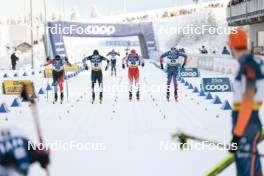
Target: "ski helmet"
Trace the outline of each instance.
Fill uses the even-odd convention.
[[[55,60],[61,60],[61,59],[60,55],[56,55],[55,58]]]
[[[136,50],[132,49],[130,52],[130,54],[136,54]]]
[[[99,51],[98,50],[94,50],[93,53],[93,55],[99,55]]]
[[[171,50],[172,51],[176,51],[177,50],[176,47],[172,47]]]
[[[228,44],[230,47],[240,49],[244,49],[248,48],[248,35],[246,31],[242,28],[237,28],[237,32],[236,33],[232,33],[229,35],[229,39]]]

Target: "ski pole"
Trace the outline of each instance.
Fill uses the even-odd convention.
[[[177,139],[179,140],[181,148],[182,149],[183,144],[187,143],[188,138],[189,139],[200,142],[205,142],[206,144],[211,143],[209,144],[214,144],[220,146],[224,149],[224,148],[228,148],[232,147],[232,146],[224,144],[224,143],[216,141],[206,139],[190,135],[187,134],[182,132],[179,132],[175,133],[171,135],[172,139],[178,138]],[[251,154],[253,155],[257,155],[261,157],[264,157],[264,154],[260,153],[253,152],[240,150],[238,149],[237,151],[241,153]],[[263,137],[264,138],[262,135],[260,141]]]
[[[47,94],[47,102],[49,98],[49,92],[48,94],[49,90],[46,90]],[[47,88],[49,84],[49,78],[47,76]]]
[[[29,82],[31,83],[23,83],[23,89],[22,87],[21,97],[27,101],[29,101],[33,118],[34,122],[38,137],[39,143],[43,143],[44,142],[42,133],[40,124],[38,108],[37,107],[35,99],[34,99],[36,96],[33,82]],[[45,170],[47,176],[50,176],[50,173],[48,167],[46,167]]]

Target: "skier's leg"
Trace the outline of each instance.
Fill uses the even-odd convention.
[[[259,155],[250,154],[246,154],[241,152],[236,152],[235,157],[237,171],[237,175],[254,176],[262,175],[262,172],[260,159]],[[253,153],[257,152],[257,142],[260,136],[260,132],[258,132],[252,140],[246,137],[243,137],[244,141],[240,140],[239,143],[239,148],[240,150],[244,150],[250,152],[252,150]],[[247,148],[246,150],[246,146],[247,146],[251,148],[250,151]]]
[[[114,68],[114,64],[112,62],[111,64],[111,76],[113,76]]]
[[[237,151],[235,154],[235,160],[237,172],[237,175],[246,176],[262,176],[262,168],[261,164],[260,157],[258,154],[257,145],[259,141],[259,139],[261,135],[261,131],[262,129],[253,124],[254,125],[249,125],[246,129],[243,135],[240,139],[238,143],[238,148],[241,152]],[[232,113],[233,123],[233,127],[235,123],[236,124],[239,112],[236,111]],[[258,119],[259,117],[258,111],[253,111],[250,118],[253,119]],[[248,153],[243,153],[243,151],[250,152]],[[254,154],[249,154],[252,153]]]
[[[129,97],[130,101],[132,98],[132,93],[133,79],[134,79],[133,76],[133,71],[130,67],[128,70],[129,87]]]
[[[167,70],[167,84],[166,97],[168,101],[170,97],[170,86],[172,79],[172,74],[170,70]]]
[[[100,92],[99,96],[100,98],[100,102],[102,102],[103,96],[103,75],[101,70],[98,74],[98,81]]]
[[[53,81],[52,85],[54,86],[54,99],[53,103],[55,103],[57,101],[58,97],[58,79],[57,75],[55,71],[52,72]]]
[[[173,77],[174,91],[174,95],[176,102],[178,99],[178,89],[177,80],[178,70],[175,70],[173,73]]]
[[[134,80],[135,78],[135,83],[137,90],[137,91],[136,95],[138,100],[140,99],[140,90],[139,77],[139,69],[136,69],[135,71]]]
[[[61,102],[62,104],[64,96],[63,89],[64,76],[60,76],[58,79],[58,83],[61,95],[60,94]]]
[[[57,102],[58,96],[58,85],[57,81],[55,82],[53,82],[54,88],[54,103]]]
[[[116,64],[114,64],[114,73],[116,77]]]
[[[92,89],[92,103],[95,99],[95,92],[94,88],[95,90],[96,76],[94,71],[92,71],[91,76],[92,83],[91,81],[92,85],[91,84]]]

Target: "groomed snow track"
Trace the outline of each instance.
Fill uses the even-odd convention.
[[[141,99],[138,103],[135,99],[131,103],[128,99],[128,91],[105,91],[103,104],[98,104],[98,98],[95,104],[91,104],[90,77],[90,71],[85,71],[68,80],[69,92],[69,101],[65,98],[65,103],[52,105],[51,100],[52,92],[49,92],[49,100],[46,99],[46,94],[39,96],[38,108],[40,113],[41,123],[45,141],[49,143],[56,142],[62,143],[73,142],[102,144],[105,151],[79,151],[75,149],[71,151],[52,151],[52,162],[50,167],[51,175],[56,176],[90,175],[95,176],[159,176],[163,175],[170,176],[202,176],[208,171],[219,161],[225,157],[228,153],[224,151],[194,151],[167,150],[161,147],[164,144],[173,142],[170,135],[178,130],[206,138],[229,143],[231,126],[230,111],[221,110],[221,105],[217,105],[193,92],[181,83],[179,83],[179,102],[166,102],[164,91],[142,90],[150,86],[164,86],[166,82],[166,74],[148,61],[145,67],[140,70]],[[10,113],[0,113],[0,123],[16,127],[24,131],[32,140],[37,140],[30,110],[26,103],[22,103],[22,107],[14,108],[9,107]],[[112,86],[122,85],[126,86],[128,82],[127,77],[127,70],[122,70],[119,63],[116,77],[111,77],[109,71],[104,72],[104,85],[106,89]],[[37,92],[41,87],[45,89],[48,81],[41,74],[19,78],[34,80]],[[41,176],[46,174],[35,164],[30,171],[31,176]],[[1,101],[10,106],[15,97],[0,94]],[[201,78],[188,78],[184,80],[199,88]],[[222,75],[211,72],[201,71],[201,77],[216,77]],[[231,100],[232,93],[218,94],[222,101],[226,99]],[[234,175],[235,170],[233,165],[221,175]],[[5,78],[1,74],[1,82],[5,79],[13,79],[13,77]]]

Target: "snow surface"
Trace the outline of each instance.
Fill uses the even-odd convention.
[[[134,101],[129,103],[127,91],[105,91],[103,104],[91,104],[90,71],[85,71],[68,81],[69,91],[69,101],[65,100],[65,104],[51,104],[51,92],[49,92],[49,100],[46,99],[46,95],[40,95],[38,105],[40,118],[45,141],[51,143],[56,141],[65,142],[73,141],[87,143],[102,143],[106,150],[102,151],[80,151],[76,150],[70,151],[52,151],[52,162],[50,166],[51,175],[57,175],[70,176],[74,175],[113,176],[132,176],[136,175],[145,176],[158,176],[163,175],[172,176],[176,175],[197,176],[203,175],[228,154],[224,151],[200,151],[160,150],[161,142],[175,142],[169,136],[178,130],[206,138],[229,143],[231,124],[230,111],[224,111],[220,109],[221,105],[213,105],[211,101],[206,100],[193,93],[182,84],[179,85],[179,102],[166,102],[164,91],[142,91],[140,102]],[[30,109],[27,104],[23,103],[22,107],[14,108],[9,107],[11,113],[0,114],[0,124],[10,126],[14,126],[22,130],[33,140],[37,140]],[[152,64],[152,61],[147,61],[145,68],[141,69],[141,88],[147,87],[151,85],[158,86],[164,86],[166,79],[165,73]],[[127,70],[122,70],[119,62],[118,66],[117,77],[111,77],[109,71],[104,72],[104,88],[111,86],[128,86]],[[43,74],[38,74],[33,76],[21,77],[19,79],[29,79],[34,81],[37,92],[41,87],[45,88],[51,81],[43,78]],[[30,170],[30,176],[41,176],[45,174],[36,163]],[[0,100],[10,105],[15,96],[8,96],[0,94]],[[213,77],[224,76],[213,72],[202,71],[200,76],[205,77],[209,76]],[[222,100],[227,99],[232,101],[232,93],[222,93],[218,94]],[[221,175],[235,175],[234,164]],[[199,86],[201,78],[191,78],[186,79],[194,85]],[[2,71],[0,81],[4,80]],[[12,75],[13,71],[5,71]],[[18,72],[21,76],[23,71]]]

